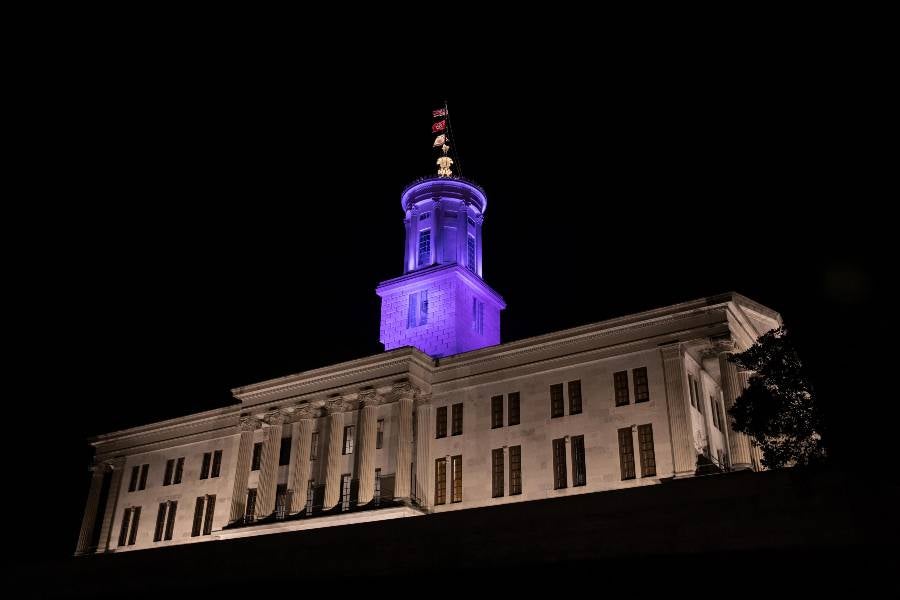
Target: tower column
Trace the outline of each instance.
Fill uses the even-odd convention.
[[[112,472],[107,498],[104,510],[97,550],[99,552],[108,550],[113,521],[115,514],[123,473],[123,469],[125,461],[125,457],[118,457],[107,462],[108,467]]]
[[[410,494],[412,451],[412,430],[413,396],[410,388],[403,393],[407,394],[402,396],[398,399],[399,411],[395,476],[395,488],[394,492],[395,498],[409,498]]]
[[[742,379],[735,364],[728,359],[733,353],[731,347],[720,351],[719,358],[720,373],[729,432],[729,449],[732,469],[739,470],[752,468],[750,454],[750,447],[748,435],[738,432],[733,429],[734,419],[727,413],[731,408],[744,389],[746,378]]]
[[[99,464],[91,468],[92,473],[91,483],[75,553],[77,555],[85,554],[92,551],[92,538],[95,527],[97,514],[99,508],[99,499],[102,489],[103,482],[107,469],[105,465]]]
[[[433,470],[431,450],[431,446],[433,415],[432,405],[430,403],[430,395],[418,398],[416,410],[416,467],[415,494],[422,506],[427,508],[433,506],[432,470]]]
[[[329,510],[336,506],[340,499],[340,465],[342,453],[343,409],[343,404],[339,401],[327,406],[328,418],[328,439],[326,453],[325,493],[323,505],[323,510]]]
[[[300,419],[292,424],[292,437],[293,441],[292,458],[289,477],[288,489],[292,490],[290,496],[291,503],[289,509],[289,514],[296,513],[304,509],[307,501],[308,482],[310,474],[311,439],[314,427],[314,422],[309,411],[300,414]]]
[[[664,372],[667,408],[671,441],[673,465],[673,470],[676,477],[695,474],[697,455],[693,441],[693,431],[690,413],[689,394],[686,389],[686,381],[683,348],[677,343],[661,348]]]
[[[357,505],[367,505],[373,498],[374,491],[376,438],[377,432],[377,413],[378,399],[375,393],[362,397],[359,421],[359,447],[357,468],[358,488],[358,494]]]
[[[250,464],[252,459],[254,432],[258,424],[258,420],[248,417],[242,417],[239,426],[240,435],[231,502],[231,508],[229,522],[233,522],[244,519],[248,480]]]
[[[269,425],[264,430],[264,440],[261,457],[261,467],[259,475],[256,510],[256,518],[261,519],[269,516],[274,512],[275,506],[277,483],[277,472],[280,453],[280,447],[284,418],[282,414],[276,413],[268,417]]]

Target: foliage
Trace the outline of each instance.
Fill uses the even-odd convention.
[[[750,371],[749,384],[729,411],[735,421],[734,428],[749,435],[762,448],[764,467],[773,468],[816,463],[825,457],[825,449],[822,438],[823,425],[821,409],[793,344],[792,338],[783,326],[762,335],[752,347],[729,358],[742,370]]]

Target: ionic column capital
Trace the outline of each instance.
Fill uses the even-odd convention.
[[[257,417],[249,415],[241,416],[238,426],[238,430],[241,432],[251,432],[256,430],[260,425],[260,421]]]
[[[415,402],[416,406],[427,406],[431,405],[432,394],[428,393],[429,394],[420,394],[416,396]]]

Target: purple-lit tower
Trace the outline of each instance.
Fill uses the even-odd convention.
[[[380,340],[387,351],[403,346],[413,346],[434,357],[448,356],[500,343],[500,312],[506,306],[501,296],[482,280],[482,225],[487,204],[486,195],[480,187],[463,179],[437,176],[417,181],[407,187],[401,195],[401,204],[405,214],[406,238],[403,276],[382,282],[376,290],[382,301]]]

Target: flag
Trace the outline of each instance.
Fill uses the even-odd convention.
[[[446,120],[440,120],[442,121],[435,122],[432,127],[432,133],[434,133],[445,130],[446,128]]]
[[[441,134],[436,138],[433,145],[434,147],[438,147],[442,146],[445,142],[446,140],[446,136],[445,134]]]
[[[442,116],[447,116],[448,112],[446,108],[441,108],[443,109],[434,110],[433,113],[433,118],[444,117]]]

